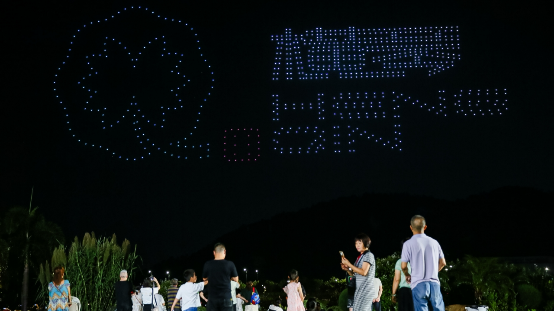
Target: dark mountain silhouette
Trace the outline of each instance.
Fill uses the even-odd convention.
[[[345,197],[317,204],[311,207],[294,212],[282,213],[268,219],[244,226],[219,238],[227,247],[227,258],[236,264],[241,280],[245,279],[244,268],[248,268],[248,279],[256,279],[255,269],[260,270],[259,279],[283,280],[291,268],[298,269],[303,277],[324,279],[343,275],[339,267],[339,251],[343,250],[352,261],[356,256],[353,238],[358,232],[366,232],[372,240],[370,250],[378,257],[384,257],[400,250],[400,240],[411,236],[409,221],[413,215],[420,214],[426,217],[428,228],[426,233],[440,242],[447,260],[453,260],[464,255],[509,257],[514,256],[554,256],[554,249],[549,246],[547,230],[551,225],[554,214],[554,193],[519,187],[505,187],[489,192],[470,196],[466,199],[451,201],[406,194],[383,194],[373,193],[360,196]],[[208,245],[192,255],[168,260],[151,268],[160,275],[169,269],[173,277],[182,278],[183,269],[194,268],[200,275],[204,262],[213,258],[212,251],[214,245]]]

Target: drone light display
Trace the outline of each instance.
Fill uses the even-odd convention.
[[[462,90],[455,92],[439,91],[434,103],[428,103],[414,99],[400,92],[369,92],[341,93],[333,95],[318,93],[313,102],[296,104],[280,101],[279,95],[272,95],[273,120],[276,128],[273,132],[273,149],[283,154],[298,154],[330,152],[339,153],[355,153],[358,147],[366,142],[373,142],[392,149],[401,150],[401,112],[412,107],[423,109],[433,114],[446,117],[451,114],[461,116],[487,116],[500,115],[507,110],[507,89],[478,89],[476,90]]]
[[[67,55],[55,74],[54,87],[55,96],[63,108],[68,128],[72,136],[85,145],[105,150],[115,157],[127,160],[142,159],[154,153],[161,153],[181,159],[209,157],[210,145],[196,134],[201,123],[201,110],[208,101],[214,86],[213,71],[205,56],[194,28],[180,20],[163,17],[143,6],[132,7],[124,9],[111,17],[91,22],[77,29],[71,41]]]
[[[286,29],[284,35],[273,35],[270,39],[276,43],[273,73],[273,80],[329,79],[331,73],[336,73],[337,78],[344,79],[371,78],[390,78],[405,77],[408,70],[418,68],[424,68],[428,69],[429,76],[439,73],[454,66],[455,61],[461,60],[459,52],[460,47],[458,30],[458,26],[446,26],[442,27],[418,27],[362,29],[353,27],[332,30],[319,28],[309,30],[302,34],[293,34],[291,29]],[[377,65],[381,70],[370,71],[367,70],[368,65]]]
[[[249,128],[234,128],[232,129],[224,130],[224,159],[229,162],[255,162],[259,160],[260,156],[260,143],[261,145],[259,129]]]

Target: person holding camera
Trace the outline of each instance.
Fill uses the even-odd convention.
[[[142,286],[140,293],[140,297],[143,304],[143,311],[152,311],[153,305],[156,305],[155,299],[155,295],[158,293],[160,286],[159,281],[154,277],[152,276],[145,279]],[[153,283],[155,283],[156,287],[153,286]]]
[[[368,250],[371,242],[370,238],[364,233],[360,233],[354,238],[356,251],[360,254],[354,264],[350,263],[350,261],[343,256],[342,257],[341,268],[351,276],[355,276],[355,282],[356,286],[354,296],[353,307],[353,311],[371,311],[373,304],[373,297],[369,297],[374,287],[375,269],[375,259],[373,254]]]

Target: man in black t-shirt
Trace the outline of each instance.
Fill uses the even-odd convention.
[[[117,304],[117,311],[132,311],[132,303],[131,296],[133,289],[132,284],[127,280],[128,276],[126,269],[120,272],[120,281],[115,283],[115,293]]]
[[[204,280],[209,280],[210,288],[209,298],[207,306],[207,311],[232,311],[233,303],[231,295],[231,290],[230,279],[238,283],[238,274],[235,266],[233,262],[225,260],[226,254],[226,250],[224,245],[220,243],[217,243],[214,248],[214,259],[205,263],[203,271],[203,276]]]

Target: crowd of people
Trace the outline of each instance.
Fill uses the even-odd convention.
[[[446,264],[443,252],[438,242],[424,233],[427,227],[424,216],[416,215],[411,218],[410,226],[413,236],[402,242],[402,254],[395,267],[395,274],[392,287],[392,301],[398,304],[398,311],[445,310],[438,273]],[[226,260],[226,250],[223,244],[217,243],[213,251],[214,259],[205,263],[202,274],[202,281],[199,283],[195,270],[189,269],[184,272],[185,283],[178,288],[178,279],[173,279],[167,293],[169,307],[171,311],[195,311],[205,302],[208,311],[258,311],[259,295],[252,282],[247,282],[245,288],[241,290],[237,271],[233,262]],[[375,276],[376,267],[374,255],[368,250],[372,240],[366,234],[360,233],[354,238],[356,251],[360,254],[352,264],[342,253],[340,267],[347,275],[349,311],[381,311],[382,282]],[[117,302],[117,311],[167,311],[163,296],[159,294],[160,284],[155,277],[146,278],[140,288],[133,289],[131,283],[127,281],[127,271],[123,270],[120,274],[120,281],[115,283],[115,294]],[[299,271],[291,270],[288,283],[283,289],[287,304],[287,311],[321,311],[321,307],[315,298],[309,298],[304,308],[306,292],[299,280]],[[54,279],[49,285],[49,311],[68,311],[72,304],[69,280],[64,280],[64,267],[57,267],[54,271]],[[283,311],[281,299],[277,299],[269,307],[269,311]]]

